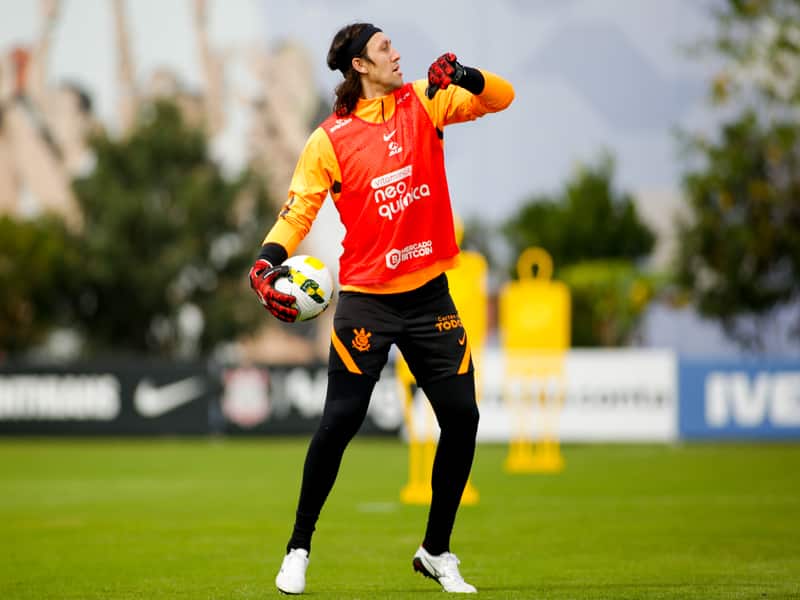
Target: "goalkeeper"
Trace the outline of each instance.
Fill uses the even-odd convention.
[[[281,265],[306,235],[328,193],[332,197],[345,229],[339,272],[340,292],[334,317],[326,399],[321,422],[308,447],[293,531],[275,584],[281,592],[298,594],[304,591],[312,535],[324,503],[336,479],[344,450],[363,422],[373,389],[393,343],[397,345],[433,407],[441,432],[433,466],[432,497],[424,539],[413,557],[413,569],[436,580],[446,592],[475,592],[476,588],[463,580],[449,545],[456,514],[472,465],[479,419],[469,344],[463,327],[444,328],[443,322],[460,322],[449,292],[445,272],[456,264],[458,251],[445,172],[443,141],[445,126],[474,119],[507,108],[515,94],[509,82],[489,72],[461,65],[454,54],[444,54],[430,65],[427,79],[404,83],[399,54],[384,31],[368,23],[354,23],[335,33],[327,57],[327,65],[345,76],[335,91],[334,111],[309,137],[293,176],[287,200],[267,236],[250,274],[251,285],[263,304],[277,318],[291,323],[297,316],[292,297],[274,290],[274,281],[289,269]]]

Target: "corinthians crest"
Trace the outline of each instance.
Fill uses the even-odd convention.
[[[360,330],[356,329],[353,330],[354,336],[352,343],[353,348],[361,352],[367,352],[370,348],[370,341],[369,339],[373,333],[367,332],[363,326]]]

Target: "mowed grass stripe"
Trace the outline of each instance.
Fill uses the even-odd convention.
[[[478,506],[461,508],[451,548],[462,558],[462,574],[479,588],[481,598],[800,598],[800,444],[679,444],[675,445],[571,445],[564,448],[567,469],[559,475],[508,475],[501,470],[507,448],[497,445],[479,445],[472,480],[482,495]],[[128,439],[0,439],[0,598],[277,598],[273,581],[293,519],[307,439]],[[309,567],[307,591],[313,598],[412,598],[441,593],[436,584],[412,572],[411,558],[424,533],[427,507],[401,505],[398,495],[407,478],[407,447],[396,440],[357,438],[347,451],[338,480],[320,520]]]

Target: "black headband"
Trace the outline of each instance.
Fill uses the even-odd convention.
[[[359,56],[369,40],[375,34],[383,30],[371,24],[367,24],[357,36],[346,46],[341,53],[341,57],[337,66],[342,73],[346,74],[351,65],[353,58]]]

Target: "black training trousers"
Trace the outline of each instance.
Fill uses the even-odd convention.
[[[319,427],[312,439],[306,457],[294,529],[286,549],[303,548],[310,550],[312,535],[322,507],[335,481],[345,448],[363,423],[374,386],[387,360],[392,342],[398,346],[416,379],[430,401],[441,430],[432,472],[432,499],[423,546],[433,555],[447,551],[456,514],[472,465],[479,416],[475,396],[473,369],[468,341],[449,292],[446,277],[441,275],[418,289],[408,292],[385,295],[341,292],[336,311],[329,362],[329,375],[325,406]]]

